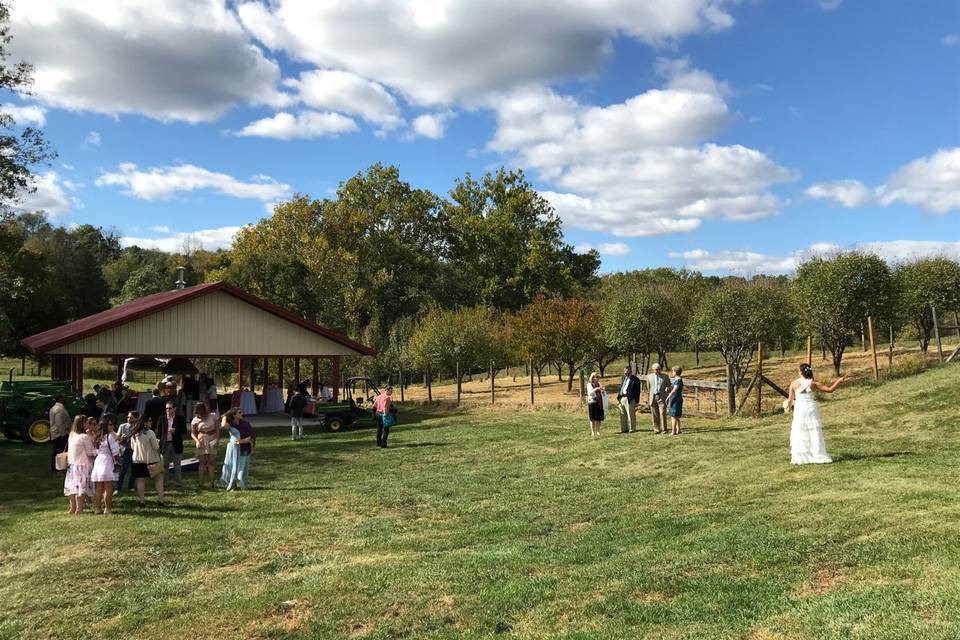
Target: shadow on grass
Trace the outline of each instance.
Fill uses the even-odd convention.
[[[854,462],[858,461],[871,460],[895,458],[915,455],[915,453],[910,451],[899,451],[895,452],[891,452],[871,454],[840,454],[833,457],[834,463],[843,462]]]

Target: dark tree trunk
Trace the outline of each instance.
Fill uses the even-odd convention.
[[[572,389],[572,385],[575,371],[575,364],[572,360],[567,362],[568,370],[568,386],[567,390],[569,393]]]

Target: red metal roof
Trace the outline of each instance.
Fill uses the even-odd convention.
[[[365,355],[374,355],[374,350],[330,329],[310,321],[284,308],[261,299],[225,282],[217,282],[153,294],[23,339],[21,343],[34,353],[40,354],[157,312],[217,291],[226,293],[277,316]]]

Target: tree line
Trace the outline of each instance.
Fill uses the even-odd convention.
[[[655,269],[605,275],[589,296],[567,298],[540,296],[516,312],[479,305],[454,309],[429,308],[418,320],[405,319],[382,346],[373,366],[382,375],[415,371],[424,373],[426,382],[436,371],[454,375],[458,388],[467,372],[489,370],[491,375],[510,365],[525,364],[539,380],[545,366],[552,363],[566,378],[569,391],[578,372],[596,368],[601,374],[614,359],[631,359],[644,371],[654,359],[667,367],[669,352],[692,351],[717,351],[732,369],[737,387],[743,382],[760,341],[783,352],[800,344],[810,335],[830,354],[835,373],[839,376],[845,351],[861,334],[867,317],[901,339],[916,339],[925,355],[932,339],[934,309],[943,314],[960,311],[960,264],[946,257],[918,259],[891,267],[878,256],[854,251],[810,259],[801,265],[794,276],[715,277],[685,270]]]

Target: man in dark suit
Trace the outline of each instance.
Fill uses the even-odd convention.
[[[166,433],[165,429],[162,429],[161,421],[165,412],[165,401],[160,396],[159,390],[155,388],[152,393],[152,397],[146,403],[144,409],[142,419],[150,419],[157,437],[161,446],[161,451],[164,448]]]
[[[621,433],[636,432],[637,428],[636,419],[636,413],[640,395],[640,380],[632,373],[631,369],[628,365],[624,370],[620,385],[620,389],[617,396],[620,417]]]
[[[183,437],[187,430],[185,416],[176,412],[176,405],[174,401],[168,400],[165,405],[165,416],[157,422],[158,438],[162,436],[164,444],[163,448],[164,454],[163,458],[164,464],[168,466],[173,461],[173,474],[176,486],[180,487],[182,483],[181,461],[183,452]]]

